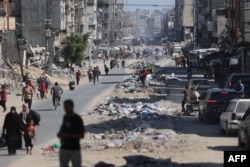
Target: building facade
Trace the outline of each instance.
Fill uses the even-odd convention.
[[[115,45],[117,40],[123,36],[122,32],[124,19],[125,18],[124,11],[123,12],[124,5],[123,0],[98,0],[97,5],[98,11],[99,9],[99,14],[98,14],[100,22],[98,26],[99,26],[99,30],[101,30],[101,33],[98,34],[102,34],[101,43],[104,45]]]
[[[176,0],[175,3],[175,14],[176,36],[176,40],[178,41],[191,42],[194,35],[194,1],[192,0]]]

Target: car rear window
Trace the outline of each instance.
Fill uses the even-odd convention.
[[[228,105],[226,109],[226,112],[230,112],[234,110],[236,103],[235,101],[231,101]]]
[[[213,94],[212,92],[210,99],[223,100],[230,100],[239,96],[237,94],[236,92],[214,92]]]
[[[241,75],[237,75],[233,76],[233,77],[231,81],[231,82],[234,87],[236,83],[237,84],[239,80],[243,81],[241,82],[244,83],[244,85],[246,85],[250,83],[250,75],[245,75],[247,76]]]
[[[237,106],[236,112],[238,113],[242,113],[246,112],[246,111],[250,106],[250,102],[239,102]]]

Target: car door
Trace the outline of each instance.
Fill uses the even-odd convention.
[[[225,110],[221,115],[220,118],[220,122],[222,129],[226,129],[226,124],[228,117],[230,114],[228,113],[232,110],[232,106],[233,106],[236,104],[232,101],[230,101],[230,102]]]
[[[239,126],[239,134],[242,140],[244,141],[245,139],[245,132],[247,125],[248,124],[250,124],[246,122],[248,121],[249,123],[250,108],[249,108],[244,115],[241,120],[241,122]]]
[[[244,120],[245,124],[244,122],[244,128],[245,132],[244,130],[245,133],[244,134],[248,133],[246,134],[249,136],[250,136],[249,132],[250,134],[250,111],[247,116],[245,122]],[[244,140],[246,140],[246,135],[244,135]]]
[[[238,103],[235,101],[230,101],[230,102],[227,107],[225,113],[221,113],[223,114],[223,119],[222,117],[223,121],[222,119],[224,127],[226,130],[227,124],[227,123],[231,121],[231,117],[233,112],[235,112],[236,109],[239,103]]]

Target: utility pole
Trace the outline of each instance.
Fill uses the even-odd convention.
[[[48,70],[49,72],[52,76],[52,57],[49,47],[49,42],[51,39],[51,25],[52,21],[51,16],[51,0],[46,0],[46,10],[45,27],[45,55],[46,53],[45,58],[45,64],[49,63]]]

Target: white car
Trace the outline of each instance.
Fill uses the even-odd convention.
[[[220,117],[220,122],[221,130],[222,132],[226,132],[226,135],[229,136],[233,133],[231,132],[236,132],[238,131],[238,127],[240,122],[239,123],[239,118],[241,118],[244,114],[246,110],[250,107],[250,99],[232,99],[229,103],[225,111],[225,112],[222,113]]]

